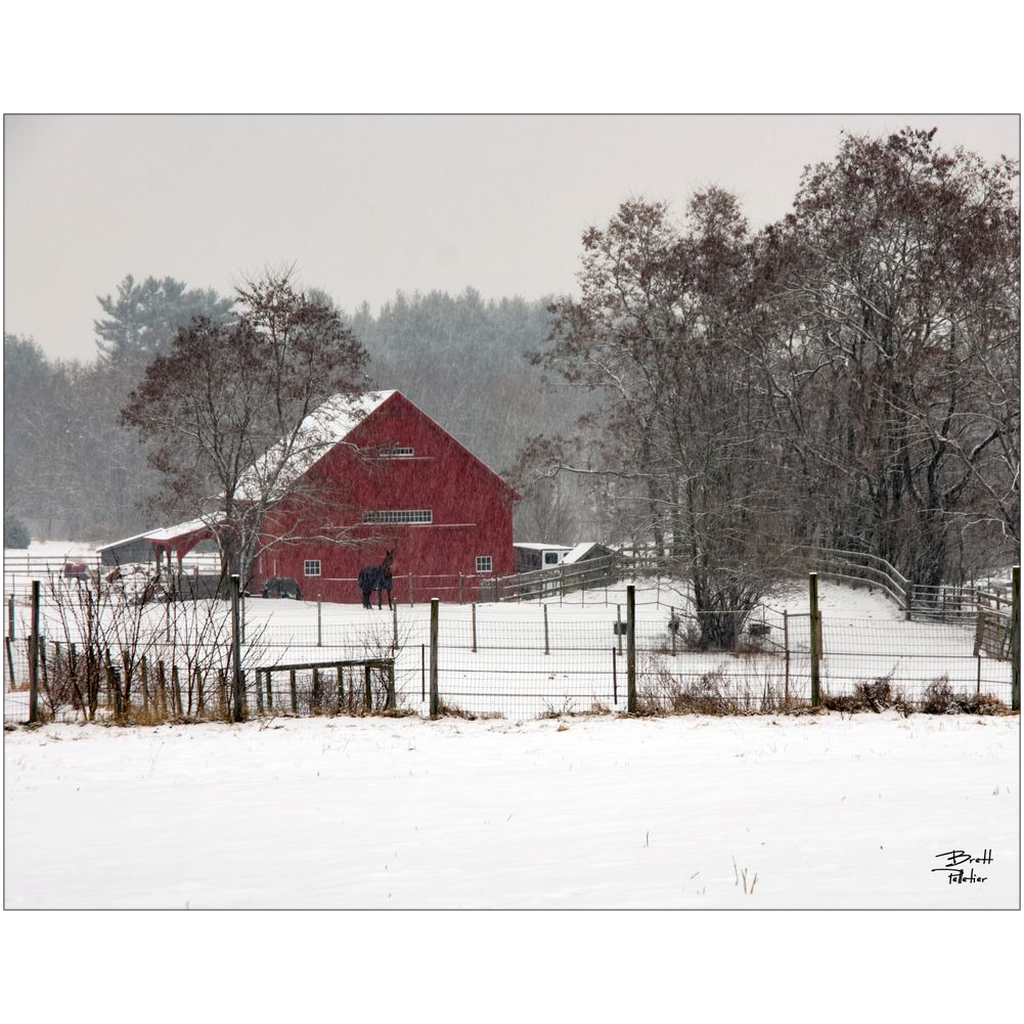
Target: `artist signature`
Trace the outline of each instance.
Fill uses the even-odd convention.
[[[932,872],[945,872],[948,876],[948,884],[967,884],[982,883],[988,880],[989,876],[976,873],[973,865],[991,865],[994,860],[992,850],[988,849],[983,850],[981,856],[973,856],[966,851],[955,849],[935,855],[939,858],[945,858],[943,866],[932,868]]]

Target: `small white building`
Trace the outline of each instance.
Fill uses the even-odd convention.
[[[555,544],[535,543],[513,543],[514,567],[516,572],[522,572],[554,567],[562,563],[568,554],[573,551],[573,547]]]

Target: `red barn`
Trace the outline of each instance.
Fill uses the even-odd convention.
[[[313,454],[290,465],[286,494],[266,518],[261,552],[252,568],[251,592],[258,593],[266,577],[292,577],[298,581],[304,599],[350,602],[362,600],[355,580],[361,567],[381,562],[387,550],[392,550],[395,599],[425,600],[435,595],[447,600],[475,600],[484,580],[513,572],[512,507],[518,496],[499,476],[397,390],[364,394],[355,404],[332,398],[310,416],[300,429],[317,440],[309,449]],[[357,547],[329,540],[340,526],[355,534]]]

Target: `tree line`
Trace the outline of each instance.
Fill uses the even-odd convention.
[[[140,431],[120,416],[151,370],[148,398],[155,401],[153,378],[165,373],[178,339],[184,360],[221,379],[221,412],[224,416],[242,392],[228,388],[230,358],[242,371],[252,371],[259,361],[240,354],[253,346],[264,325],[252,325],[249,337],[239,332],[247,308],[244,294],[224,298],[211,289],[189,288],[182,280],[128,277],[110,295],[97,297],[101,313],[94,323],[95,358],[90,362],[50,360],[35,339],[4,334],[5,458],[5,512],[30,524],[35,535],[109,541],[194,515],[196,502],[177,489],[167,472],[175,458],[187,465],[194,453],[163,450],[153,435],[140,440]],[[456,296],[440,292],[399,294],[374,314],[366,304],[348,315],[338,309],[325,290],[305,288],[309,308],[322,308],[335,318],[336,341],[350,334],[367,355],[357,368],[350,363],[342,381],[321,373],[320,383],[345,391],[396,387],[500,474],[513,465],[529,429],[562,429],[584,406],[563,393],[552,401],[539,370],[530,365],[524,354],[542,344],[550,329],[549,299],[505,298],[487,301],[471,288]],[[566,496],[576,488],[558,482],[536,486],[517,508],[517,525],[527,539],[569,539],[579,534],[582,515]],[[268,447],[290,432],[284,423],[270,423],[248,433],[246,445]],[[160,396],[166,414],[190,394],[169,390]],[[211,478],[208,483],[221,492],[225,481]],[[298,284],[290,282],[293,301]]]

